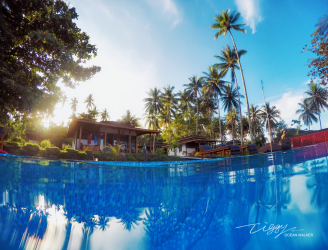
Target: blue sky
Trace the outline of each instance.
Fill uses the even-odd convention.
[[[235,10],[241,13],[240,23],[246,23],[247,34],[233,32],[238,49],[244,49],[249,52],[241,58],[250,104],[263,105],[260,81],[264,82],[266,99],[280,110],[282,118],[290,125],[291,120],[298,117],[295,113],[309,82],[307,61],[313,55],[301,52],[305,44],[310,44],[310,35],[315,31],[315,25],[321,16],[327,13],[328,5],[325,1],[287,0],[270,1],[258,0],[205,0],[201,1],[195,0],[185,1],[179,0],[71,0],[70,5],[75,7],[79,17],[77,25],[91,37],[91,43],[96,44],[98,48],[98,56],[88,63],[102,66],[102,71],[90,80],[82,83],[75,89],[63,88],[68,98],[77,97],[79,101],[77,113],[85,111],[84,101],[88,94],[93,93],[97,108],[101,110],[107,107],[111,120],[117,120],[128,108],[139,117],[143,116],[144,99],[150,88],[161,88],[169,84],[175,86],[176,91],[183,90],[183,84],[188,83],[188,78],[194,75],[200,76],[210,66],[219,61],[213,56],[220,54],[220,50],[227,44],[232,45],[231,36],[221,37],[214,41],[215,30],[210,29],[210,25],[214,23],[214,16],[227,9]],[[58,104],[52,121],[57,123],[66,122],[71,113],[69,102],[63,106]],[[328,127],[327,112],[322,114],[323,127]],[[240,72],[237,72],[238,82],[241,85]],[[315,124],[312,129],[318,129],[320,124]],[[244,104],[243,111],[247,110]]]

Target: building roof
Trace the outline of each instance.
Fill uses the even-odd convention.
[[[134,131],[139,135],[150,133],[161,133],[161,131],[156,130],[152,130],[140,128],[137,128],[132,126],[117,122],[109,121],[96,122],[79,119],[73,119],[70,123],[68,128],[67,137],[73,137],[74,134],[82,124],[84,130],[85,128],[90,131],[95,130],[101,127],[107,127],[120,129],[124,129]]]

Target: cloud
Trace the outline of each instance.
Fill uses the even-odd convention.
[[[165,19],[171,22],[172,22],[172,28],[173,28],[180,23],[181,23],[182,19],[182,16],[176,5],[173,0],[160,0],[156,1],[152,0],[146,0],[146,1],[150,6],[156,10],[161,12],[165,17]]]
[[[281,118],[290,126],[292,120],[296,119],[296,121],[299,117],[299,116],[296,112],[299,108],[298,102],[299,104],[303,98],[304,98],[302,92],[303,94],[304,90],[300,91],[299,91],[292,93],[291,91],[289,92],[284,93],[281,98],[275,101],[271,102],[270,106],[271,105],[274,105],[281,113]]]
[[[251,27],[253,35],[256,31],[256,25],[263,20],[262,15],[261,17],[259,2],[261,0],[235,0],[236,5],[238,10],[241,14],[247,25]]]

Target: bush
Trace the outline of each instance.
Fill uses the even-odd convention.
[[[145,158],[141,156],[137,156],[135,157],[137,161],[145,161]]]
[[[126,154],[126,157],[127,161],[131,161],[134,162],[138,160],[134,157],[134,156],[130,154]]]
[[[159,148],[155,149],[155,154],[160,156],[163,155],[164,155],[164,149],[162,148]]]
[[[27,156],[28,155],[26,150],[22,148],[21,148],[16,152],[18,155]]]
[[[50,157],[58,158],[60,154],[61,151],[60,150],[58,147],[48,147],[50,148],[46,148],[47,156]]]
[[[81,160],[86,160],[87,158],[87,154],[84,152],[78,152],[78,159]]]
[[[149,159],[149,161],[158,161],[157,157],[155,156],[150,156]]]
[[[11,154],[19,154],[19,150],[21,149],[21,144],[17,142],[6,142],[6,145],[4,146],[4,150]]]
[[[46,150],[41,148],[38,155],[40,157],[47,157],[47,151]]]
[[[163,161],[169,161],[169,159],[166,155],[162,155],[161,158]]]
[[[11,139],[11,142],[17,142],[15,143],[25,144],[25,140],[23,138],[19,137],[14,137],[16,138]]]
[[[22,148],[25,152],[24,151],[24,155],[33,156],[37,156],[40,150],[40,148],[38,144],[26,143]]]
[[[70,159],[68,156],[68,152],[64,150],[61,150],[59,156],[60,159]]]
[[[79,151],[78,150],[70,149],[72,148],[67,148],[66,150],[68,159],[78,159],[79,155]]]
[[[89,150],[85,151],[85,152],[87,156],[87,160],[93,160],[93,152]]]
[[[49,139],[45,139],[47,140],[44,140],[39,143],[42,148],[47,148],[51,147],[51,143]]]

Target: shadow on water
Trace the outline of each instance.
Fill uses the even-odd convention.
[[[142,245],[135,245],[134,249],[276,249],[280,247],[294,249],[328,249],[328,221],[327,217],[328,201],[328,187],[327,144],[323,143],[315,146],[270,154],[232,158],[210,163],[203,162],[174,166],[140,167],[129,167],[93,164],[89,163],[0,156],[0,185],[2,196],[0,207],[0,249],[47,249],[54,243],[58,249],[106,249],[119,249],[109,246],[105,234],[110,230],[122,247],[130,241],[142,241]],[[287,226],[285,230],[295,227],[304,231],[295,232],[296,236],[290,237],[283,234],[276,237],[283,229],[271,232],[267,230],[271,224]],[[265,226],[267,227],[256,233],[250,233],[252,226],[246,225],[254,225],[253,232]],[[137,240],[132,234],[137,231],[142,232]],[[101,240],[93,240],[98,235],[105,235]],[[124,238],[120,238],[122,233],[126,233]]]

